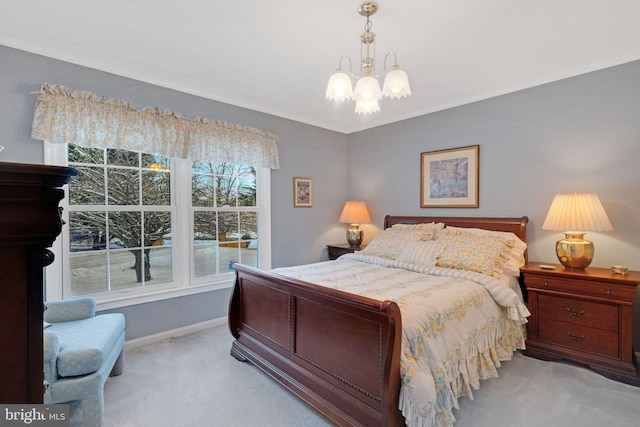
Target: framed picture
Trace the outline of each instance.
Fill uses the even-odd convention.
[[[293,187],[294,195],[294,207],[312,207],[312,178],[306,178],[294,177],[294,183]]]
[[[479,207],[479,145],[421,153],[421,207],[425,208],[438,207],[454,207],[475,208]]]

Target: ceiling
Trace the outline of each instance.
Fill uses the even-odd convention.
[[[353,102],[336,104],[324,98],[326,82],[338,66],[339,57],[347,54],[358,67],[360,52],[359,37],[367,20],[356,12],[361,0],[324,0],[320,2],[285,0],[54,0],[0,1],[0,44],[305,123],[347,134],[588,72],[640,59],[640,0],[378,0],[379,10],[371,19],[376,37],[378,73],[387,52],[395,51],[400,66],[408,72],[413,94],[404,100],[381,100],[381,111],[372,115],[355,115]]]

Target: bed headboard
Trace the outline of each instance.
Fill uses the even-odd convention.
[[[450,226],[472,228],[477,228],[495,231],[511,232],[518,236],[522,241],[527,242],[526,235],[526,226],[529,218],[525,216],[514,218],[484,217],[440,217],[418,216],[398,216],[386,215],[384,222],[384,229],[388,228],[396,224],[414,224],[436,222],[442,222]],[[525,251],[525,259],[527,259],[527,254]]]

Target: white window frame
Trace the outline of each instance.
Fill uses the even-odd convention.
[[[174,222],[174,230],[178,238],[172,246],[173,272],[173,282],[90,295],[96,299],[99,309],[104,310],[162,300],[232,287],[236,276],[232,273],[222,274],[205,278],[192,279],[193,229],[191,199],[191,181],[185,177],[191,175],[191,161],[187,159],[172,159],[172,202],[178,211],[176,215],[178,220]],[[257,205],[259,254],[258,265],[261,269],[271,269],[271,224],[270,169],[263,167],[256,167]],[[55,241],[51,249],[55,257],[54,262],[45,269],[45,290],[46,300],[53,301],[71,298],[68,273],[70,269],[68,251],[64,246],[69,240],[68,227],[63,226],[62,232]],[[44,141],[44,164],[56,166],[67,166],[67,145],[51,143]],[[59,205],[63,208],[62,218],[65,223],[69,222],[68,189],[65,185],[65,196]],[[175,179],[178,174],[186,178],[181,180]]]

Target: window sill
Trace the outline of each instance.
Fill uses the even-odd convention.
[[[96,297],[96,310],[101,311],[159,301],[207,292],[231,288],[234,284],[235,276],[231,276],[227,279],[207,284],[197,285],[181,288],[174,288],[152,292],[148,292],[138,295],[133,295],[125,292],[118,296],[111,296],[107,299],[102,300]]]

